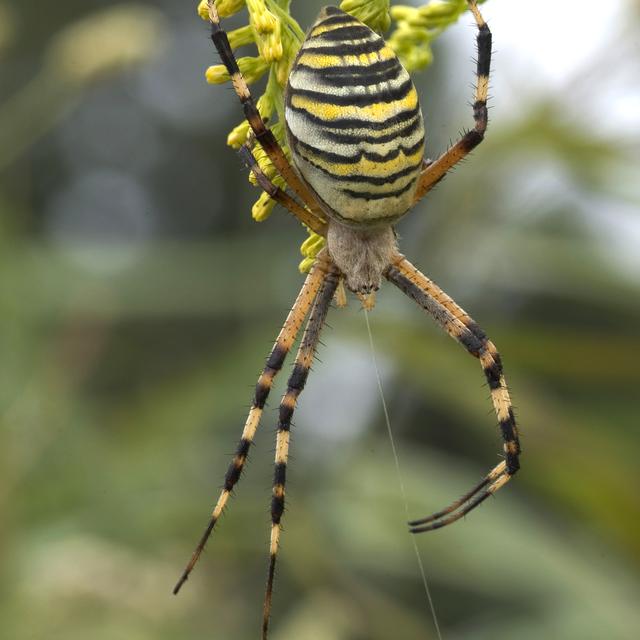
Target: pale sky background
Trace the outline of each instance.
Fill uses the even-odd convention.
[[[494,72],[491,79],[493,96],[491,118],[502,123],[519,118],[519,111],[528,101],[541,102],[546,97],[566,107],[568,122],[590,128],[598,136],[618,140],[627,145],[640,142],[640,34],[625,19],[631,12],[640,10],[637,0],[538,0],[532,3],[521,0],[490,0],[481,8],[494,33]],[[616,167],[616,195],[603,202],[594,202],[577,193],[585,217],[610,244],[610,249],[617,265],[634,278],[640,277],[640,155],[637,143],[632,164]],[[473,47],[460,35],[460,28],[446,33],[461,51],[473,56]],[[540,183],[540,174],[530,179]]]
[[[637,134],[640,127],[640,42],[637,34],[628,29],[625,19],[636,2],[632,0],[561,0],[538,0],[532,3],[521,0],[490,0],[482,9],[495,34],[496,63],[500,73],[493,75],[492,82],[503,106],[514,109],[522,102],[523,96],[565,93],[563,97],[578,117],[600,130],[615,133],[623,133],[631,126]]]

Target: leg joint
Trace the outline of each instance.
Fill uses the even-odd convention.
[[[517,454],[507,454],[506,458],[507,468],[507,473],[511,476],[515,475],[520,468],[520,463],[519,458]]]
[[[467,327],[458,337],[458,339],[463,346],[467,349],[467,351],[476,357],[479,357],[484,347],[483,341]]]
[[[275,464],[274,471],[274,478],[273,482],[275,486],[279,485],[284,487],[286,480],[286,473],[287,467],[286,463],[281,462]]]
[[[267,384],[264,380],[259,380],[256,385],[253,406],[259,409],[263,409],[271,389],[271,384]]]
[[[476,129],[472,129],[466,133],[461,139],[460,144],[464,152],[467,153],[471,151],[483,141],[484,137],[484,131]]]
[[[484,373],[486,378],[490,389],[495,390],[501,388],[502,384],[501,382],[502,370],[501,368],[495,360],[491,360],[493,361],[487,365],[483,367]]]
[[[286,357],[288,353],[288,349],[284,345],[277,343],[274,347],[267,361],[266,365],[266,369],[267,369],[274,373],[280,370],[284,363]]]
[[[296,392],[301,392],[305,386],[309,371],[308,367],[300,363],[295,363],[293,370],[288,382],[288,389],[298,391]]]
[[[285,502],[284,493],[280,495],[273,495],[271,503],[271,515],[273,524],[280,524],[284,509]]]
[[[284,431],[289,431],[290,429],[291,420],[293,415],[295,406],[294,402],[288,403],[282,403],[280,404],[279,415],[278,429]]]
[[[244,462],[244,458],[236,456],[229,466],[227,472],[225,476],[224,487],[225,490],[230,492],[238,481],[240,477],[242,470]]]

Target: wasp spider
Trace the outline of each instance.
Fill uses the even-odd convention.
[[[326,248],[319,253],[278,336],[257,383],[252,405],[236,452],[226,474],[223,487],[208,524],[173,593],[177,593],[195,565],[242,472],[272,384],[304,322],[308,318],[279,410],[271,514],[270,560],[263,616],[263,639],[267,636],[274,574],[285,501],[285,485],[291,421],[297,399],[303,390],[331,301],[341,283],[358,296],[366,308],[372,308],[383,277],[423,308],[446,332],[481,362],[503,439],[504,459],[476,486],[445,509],[409,524],[413,534],[436,529],[458,520],[507,483],[518,470],[520,448],[514,416],[498,352],[482,330],[446,293],[419,271],[398,250],[393,225],[483,140],[487,124],[487,98],[491,51],[491,33],[474,0],[467,1],[477,24],[477,75],[473,108],[474,126],[435,161],[424,161],[425,130],[417,93],[409,75],[385,41],[357,19],[335,7],[324,8],[308,32],[289,75],[284,111],[287,140],[293,157],[291,164],[261,117],[222,28],[214,1],[209,0],[208,11],[212,32],[211,37],[230,76],[254,136],[286,183],[289,192],[276,186],[258,166],[249,143],[241,148],[241,156],[266,192],[312,230],[326,239]]]

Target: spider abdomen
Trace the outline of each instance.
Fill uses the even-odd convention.
[[[292,69],[287,87],[285,114],[288,141],[296,168],[325,205],[328,214],[341,222],[351,225],[391,224],[410,209],[423,160],[425,131],[417,93],[410,77],[384,39],[353,17],[334,7],[325,7],[308,33]]]

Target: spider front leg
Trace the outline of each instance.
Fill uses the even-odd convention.
[[[520,444],[512,405],[503,372],[501,359],[495,347],[476,323],[445,293],[404,258],[399,255],[395,262],[386,270],[385,277],[431,315],[446,331],[472,354],[479,359],[491,391],[491,397],[504,441],[505,460],[492,469],[481,482],[447,508],[422,519],[410,522],[411,532],[416,533],[440,528],[458,520],[507,483],[519,468]]]
[[[303,207],[284,191],[273,183],[263,172],[253,154],[249,145],[245,144],[240,149],[238,153],[242,161],[249,170],[253,172],[259,185],[270,197],[280,204],[296,217],[300,221],[316,233],[325,237],[327,232],[327,224],[319,219],[308,210]]]
[[[266,125],[257,108],[246,81],[241,72],[225,31],[221,28],[219,15],[214,0],[208,0],[208,7],[209,18],[211,25],[211,38],[230,77],[234,89],[243,107],[245,117],[258,141],[271,161],[287,184],[309,209],[318,220],[323,220],[324,213],[307,185],[298,176],[290,164],[272,132]]]
[[[475,97],[473,105],[474,128],[464,134],[462,138],[438,158],[423,169],[419,178],[414,198],[414,204],[423,198],[445,175],[449,170],[466,156],[477,146],[482,142],[487,127],[488,119],[487,104],[491,58],[492,35],[478,8],[475,0],[468,0],[469,7],[475,19],[478,28],[477,43],[477,64]]]
[[[267,584],[264,603],[262,635],[263,640],[267,638],[271,607],[274,577],[281,530],[281,521],[285,504],[285,486],[290,436],[291,422],[298,397],[304,388],[315,353],[322,328],[339,281],[339,275],[334,266],[328,270],[313,306],[296,357],[293,370],[288,381],[287,388],[280,403],[276,445],[273,492],[271,506],[271,516],[272,520],[270,542],[270,557]]]
[[[189,576],[204,549],[205,545],[224,509],[233,489],[240,478],[266,402],[275,377],[282,367],[285,359],[295,340],[324,280],[327,267],[327,259],[323,254],[319,254],[318,259],[306,280],[277,338],[257,383],[251,408],[233,459],[226,473],[223,488],[212,512],[207,526],[190,560],[174,588],[172,592],[176,595]]]

